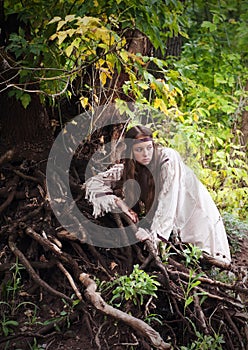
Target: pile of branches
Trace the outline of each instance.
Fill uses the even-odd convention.
[[[19,325],[14,332],[4,333],[2,320],[0,343],[0,349],[20,348],[20,340],[24,350],[33,338],[41,343],[48,342],[61,336],[61,330],[65,325],[82,322],[90,337],[88,349],[127,349],[132,346],[138,349],[179,349],[183,346],[191,346],[200,336],[206,341],[221,336],[224,350],[247,349],[248,343],[247,312],[246,314],[248,289],[245,282],[246,275],[242,268],[231,265],[225,265],[206,256],[201,257],[194,267],[187,261],[184,251],[186,246],[178,242],[167,242],[169,254],[165,255],[155,250],[153,245],[149,240],[121,248],[99,248],[86,243],[60,226],[51,209],[46,192],[44,164],[29,163],[13,164],[5,162],[0,173],[1,178],[0,199],[0,238],[1,314],[10,318],[6,289],[16,262],[21,265],[22,287],[18,297],[24,307],[30,308],[28,302],[36,300],[41,311],[42,300],[52,303],[56,300],[67,305],[70,310],[65,318],[56,319],[48,324],[33,323],[29,328]],[[102,281],[114,281],[117,275],[129,275],[136,264],[150,275],[155,276],[160,285],[157,292],[157,297],[146,296],[142,305],[129,301],[117,307],[110,303],[111,291],[100,293],[98,287]],[[111,223],[112,227],[119,227],[124,233],[126,225],[130,225],[135,233],[137,227],[123,214],[109,214],[101,220],[103,225]],[[77,197],[78,205],[88,218],[94,219],[91,214],[93,210],[84,199],[84,192],[80,183],[72,179],[72,188]],[[159,323],[156,319],[145,323],[146,315],[159,315]],[[226,281],[216,280],[215,275],[221,273],[226,277]],[[18,308],[13,316],[18,318]]]

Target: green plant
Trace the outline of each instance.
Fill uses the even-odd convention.
[[[233,283],[237,280],[237,276],[231,272],[226,271],[222,271],[222,270],[216,267],[210,270],[209,276],[214,280],[228,284],[232,284]]]
[[[142,305],[144,301],[144,296],[147,295],[157,297],[156,294],[157,288],[160,284],[155,278],[155,276],[151,276],[144,271],[139,269],[139,265],[134,265],[133,272],[129,276],[125,275],[118,278],[112,282],[112,287],[116,285],[118,286],[112,291],[113,296],[110,303],[113,303],[116,299],[119,300],[118,305],[119,307],[124,300],[128,301],[129,300],[133,301],[134,305],[138,304]]]
[[[241,220],[233,215],[229,213],[225,212],[223,215],[223,218],[228,237],[230,243],[231,249],[234,252],[239,251],[241,247],[241,241],[245,238],[247,237],[248,227],[248,220],[244,221]]]
[[[7,337],[10,334],[14,332],[13,327],[16,327],[20,324],[17,321],[9,319],[8,318],[4,313],[0,321],[0,334],[2,333],[3,335]]]
[[[16,327],[19,326],[19,322],[18,322],[14,319],[18,309],[25,307],[29,305],[33,307],[32,311],[31,308],[25,310],[24,313],[28,318],[28,321],[24,323],[30,325],[36,323],[36,319],[37,307],[34,303],[30,302],[22,302],[17,305],[16,304],[14,308],[12,304],[2,301],[0,302],[0,306],[1,314],[3,315],[1,320],[0,321],[0,334],[7,336],[10,334],[14,332],[12,327]]]
[[[70,328],[70,315],[74,312],[74,308],[80,303],[80,301],[79,299],[73,300],[72,304],[70,304],[66,301],[63,299],[62,299],[64,303],[64,311],[63,309],[60,313],[60,319],[66,319],[67,327],[68,328]],[[73,296],[72,297],[73,299]]]
[[[12,312],[15,310],[17,301],[17,295],[18,291],[20,291],[22,284],[22,277],[20,271],[25,268],[20,264],[18,262],[18,257],[15,264],[9,269],[12,273],[11,280],[10,278],[7,282],[3,287],[3,298],[7,301],[10,306],[11,304]]]
[[[194,296],[203,296],[202,300],[201,298],[201,303],[203,302],[206,297],[206,293],[204,292],[194,292],[194,288],[198,286],[201,282],[198,278],[202,276],[202,273],[200,273],[196,275],[194,270],[190,270],[189,273],[189,279],[185,289],[183,285],[182,284],[182,288],[184,295],[185,302],[184,305],[184,314],[186,314],[186,309],[194,300]]]
[[[201,334],[200,332],[196,331],[197,340],[193,341],[189,346],[181,346],[180,349],[181,350],[222,350],[222,344],[224,344],[225,343],[223,339],[222,335],[215,334],[214,336],[206,335]]]
[[[59,323],[63,321],[66,321],[66,325],[69,329],[71,325],[70,321],[70,317],[73,312],[74,312],[74,308],[80,303],[80,300],[79,299],[73,300],[72,304],[68,303],[66,300],[62,299],[64,306],[62,311],[60,311],[59,315],[50,319],[46,320],[43,322],[36,322],[44,326],[53,323],[55,328],[59,331],[60,331]],[[74,297],[74,293],[71,297],[72,298]]]
[[[28,305],[32,306],[34,308],[27,308],[24,312],[25,316],[29,319],[25,323],[29,325],[36,324],[37,320],[37,312],[38,306],[35,304],[31,302],[21,302],[16,308],[16,310],[21,307],[24,306],[26,307]]]
[[[33,340],[33,344],[28,343],[30,344],[28,344],[30,349],[31,350],[44,350],[46,347],[45,343],[44,345],[39,345],[37,340],[35,337]]]
[[[185,258],[185,263],[187,268],[190,265],[195,268],[198,266],[200,257],[202,256],[202,252],[200,248],[194,245],[189,243],[185,249],[183,250],[183,254]]]
[[[161,315],[157,314],[151,314],[147,315],[145,319],[143,320],[149,324],[153,323],[157,323],[161,325],[164,323],[162,321],[163,317]]]

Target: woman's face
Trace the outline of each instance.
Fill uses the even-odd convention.
[[[137,162],[143,165],[149,165],[152,159],[154,150],[153,143],[153,141],[145,141],[147,142],[143,142],[135,144],[132,147],[134,158]]]

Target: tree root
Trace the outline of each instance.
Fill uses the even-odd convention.
[[[165,343],[158,333],[151,327],[144,322],[130,315],[107,304],[100,295],[100,294],[96,292],[97,287],[95,282],[90,278],[88,274],[81,273],[79,279],[82,283],[86,289],[84,293],[86,297],[94,306],[98,310],[105,314],[115,318],[116,319],[125,323],[140,333],[146,338],[148,338],[152,345],[157,349],[162,350],[171,349],[171,344]]]
[[[8,187],[8,196],[6,200],[0,207],[0,214],[10,205],[13,200],[15,196],[16,188],[18,184],[18,176],[15,176],[11,182],[10,183]]]
[[[71,299],[64,294],[56,290],[49,285],[39,277],[24,255],[17,247],[15,243],[16,237],[14,234],[11,234],[9,238],[9,244],[10,248],[15,256],[17,257],[26,269],[30,276],[38,285],[42,287],[50,293],[60,298],[63,298],[71,303]]]

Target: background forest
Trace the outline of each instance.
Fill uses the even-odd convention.
[[[29,265],[13,244],[21,237],[23,248],[29,260],[37,256],[27,248],[31,243],[24,243],[20,230],[45,249],[42,257],[47,260],[46,252],[52,249],[52,255],[59,256],[44,239],[40,240],[31,229],[19,225],[31,216],[25,210],[30,206],[34,214],[41,201],[25,202],[34,193],[33,198],[45,198],[44,179],[38,181],[41,171],[34,172],[35,167],[46,159],[54,139],[66,124],[82,113],[88,114],[99,107],[114,104],[121,113],[126,112],[130,117],[129,124],[142,123],[152,127],[157,142],[176,149],[193,169],[212,195],[215,202],[223,215],[234,253],[239,239],[245,238],[248,232],[248,171],[247,152],[248,130],[248,3],[244,0],[225,1],[129,0],[108,1],[104,0],[32,0],[0,0],[0,162],[2,166],[0,184],[1,263],[0,273],[2,278],[0,335],[7,338],[0,345],[1,349],[15,348],[48,349],[48,345],[38,345],[41,336],[34,336],[28,327],[23,331],[30,332],[27,344],[18,345],[10,343],[15,329],[20,326],[17,295],[22,281],[21,270]],[[128,269],[118,270],[119,279],[106,286],[90,263],[92,256],[105,268],[104,261],[108,253],[83,246],[79,252],[71,243],[75,252],[85,259],[86,271],[95,275],[98,286],[106,298],[112,301],[119,298],[128,301],[136,300],[137,314],[151,324],[160,327],[162,322],[157,310],[147,316],[142,308],[144,295],[156,296],[158,285],[154,277],[135,267],[131,274],[135,259],[128,256],[133,263]],[[178,349],[221,349],[224,341],[223,349],[245,349],[248,339],[242,340],[238,326],[233,327],[237,342],[218,335],[219,320],[201,330],[187,315],[186,309],[193,301],[190,293],[201,283],[195,276],[196,269],[189,268],[188,288],[184,294],[185,303],[181,313],[188,320],[181,339],[176,341],[172,335],[178,333],[173,327],[163,336]],[[89,136],[83,147],[83,159],[79,157],[76,163],[79,181],[84,182],[79,169],[104,142],[117,141],[122,131],[115,126],[98,132],[93,122],[83,124],[84,132]],[[59,315],[50,314],[59,329],[59,322],[73,323],[74,311],[81,298],[64,297],[70,293],[64,287],[64,292],[56,295],[63,301]],[[133,336],[126,346],[115,349],[153,349]],[[35,301],[24,302],[27,317],[34,324],[37,311]],[[141,281],[148,287],[128,294],[129,283],[132,279]],[[186,267],[196,263],[198,251],[187,250]],[[74,277],[79,275],[75,263],[67,256],[62,254],[61,261],[76,270]],[[94,330],[95,342],[92,348],[105,349]],[[23,181],[21,185],[25,196],[17,195],[17,177]],[[161,345],[151,341],[154,349],[167,349]],[[28,186],[25,181],[36,182],[35,189]],[[134,103],[138,112],[134,114],[129,103]],[[243,312],[246,308],[247,291],[242,290],[245,296]],[[43,231],[37,218],[36,231]],[[38,277],[29,269],[33,279],[38,283]],[[94,329],[91,316],[87,327]],[[58,262],[60,273],[64,274],[63,266]],[[49,210],[43,205],[45,219]],[[132,309],[129,303],[124,309],[128,312]],[[236,307],[235,301],[229,301],[229,306]],[[53,221],[44,219],[45,227]],[[108,278],[112,272],[106,268],[105,272]],[[11,262],[7,245],[13,254]],[[99,324],[105,324],[106,320],[99,318]],[[122,276],[125,271],[129,273],[130,278]],[[17,199],[25,201],[21,205],[17,204]],[[111,289],[115,291],[111,299],[109,295]],[[8,241],[9,231],[13,239]],[[192,329],[186,337],[186,330]],[[112,122],[104,120],[104,125]],[[86,317],[91,312],[87,308]],[[41,285],[48,290],[47,285]]]

